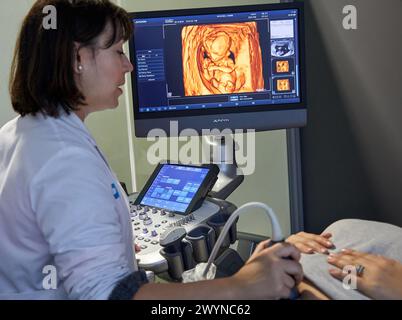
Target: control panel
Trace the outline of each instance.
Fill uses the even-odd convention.
[[[137,252],[136,256],[140,268],[158,273],[164,272],[168,270],[168,264],[166,260],[160,253],[162,247],[160,241],[164,233],[167,233],[176,227],[181,227],[185,229],[187,233],[197,227],[201,224],[205,223],[213,216],[220,213],[230,213],[236,210],[234,206],[228,202],[216,199],[208,198],[203,202],[200,208],[187,215],[182,215],[163,209],[135,204],[136,194],[129,196],[130,204],[130,212],[134,238],[135,243],[140,247],[141,251]]]

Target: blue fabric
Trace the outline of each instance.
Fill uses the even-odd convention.
[[[138,291],[144,284],[148,283],[148,280],[145,271],[141,270],[131,274],[120,281],[114,289],[110,295],[109,300],[132,300]]]

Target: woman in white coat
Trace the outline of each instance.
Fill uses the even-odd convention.
[[[132,26],[127,13],[107,0],[38,0],[25,18],[17,43],[10,80],[10,91],[13,108],[20,116],[6,124],[0,132],[0,295],[2,299],[266,299],[286,298],[302,276],[299,251],[293,245],[281,244],[265,249],[266,242],[260,245],[252,257],[238,273],[228,278],[189,284],[148,284],[144,272],[137,270],[127,200],[115,176],[84,123],[89,113],[117,107],[126,75],[134,68],[123,52],[122,44],[132,36]],[[43,8],[51,4],[57,11],[57,30],[43,28]],[[51,270],[55,272],[53,281],[49,278]]]

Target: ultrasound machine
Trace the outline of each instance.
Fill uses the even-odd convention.
[[[133,13],[131,17],[134,28],[134,35],[130,42],[130,57],[134,67],[131,78],[136,137],[146,137],[155,129],[162,129],[170,136],[178,136],[185,128],[201,135],[205,129],[225,130],[250,130],[261,131],[303,127],[307,122],[304,53],[303,3],[281,3],[253,6],[244,6]],[[167,272],[172,279],[179,280],[183,271],[193,268],[196,263],[206,261],[223,226],[236,207],[225,199],[240,185],[244,178],[239,172],[234,159],[233,163],[199,164],[185,164],[169,162],[159,164],[141,192],[130,196],[131,217],[135,242],[142,248],[137,257],[140,267],[158,273]],[[223,254],[237,240],[235,224],[230,230],[222,249]],[[172,122],[179,128],[176,132],[170,131]],[[217,136],[216,140],[223,141],[229,137]]]

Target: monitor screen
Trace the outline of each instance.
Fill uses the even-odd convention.
[[[141,205],[143,205],[165,209],[170,211],[184,213],[199,190],[209,171],[210,170],[206,168],[176,165],[163,165],[156,177],[146,192],[141,201]]]
[[[132,14],[132,19],[134,26],[134,35],[130,42],[130,57],[135,66],[132,76],[134,111],[137,136],[144,136],[152,128],[166,128],[168,121],[178,120],[181,129],[194,128],[198,131],[214,127],[263,130],[302,126],[306,123],[305,108],[304,71],[303,57],[302,4],[273,4],[256,6],[232,7],[156,12]],[[271,116],[269,121],[256,122],[252,120]],[[252,122],[246,125],[247,115]],[[278,111],[286,112],[279,115]]]

